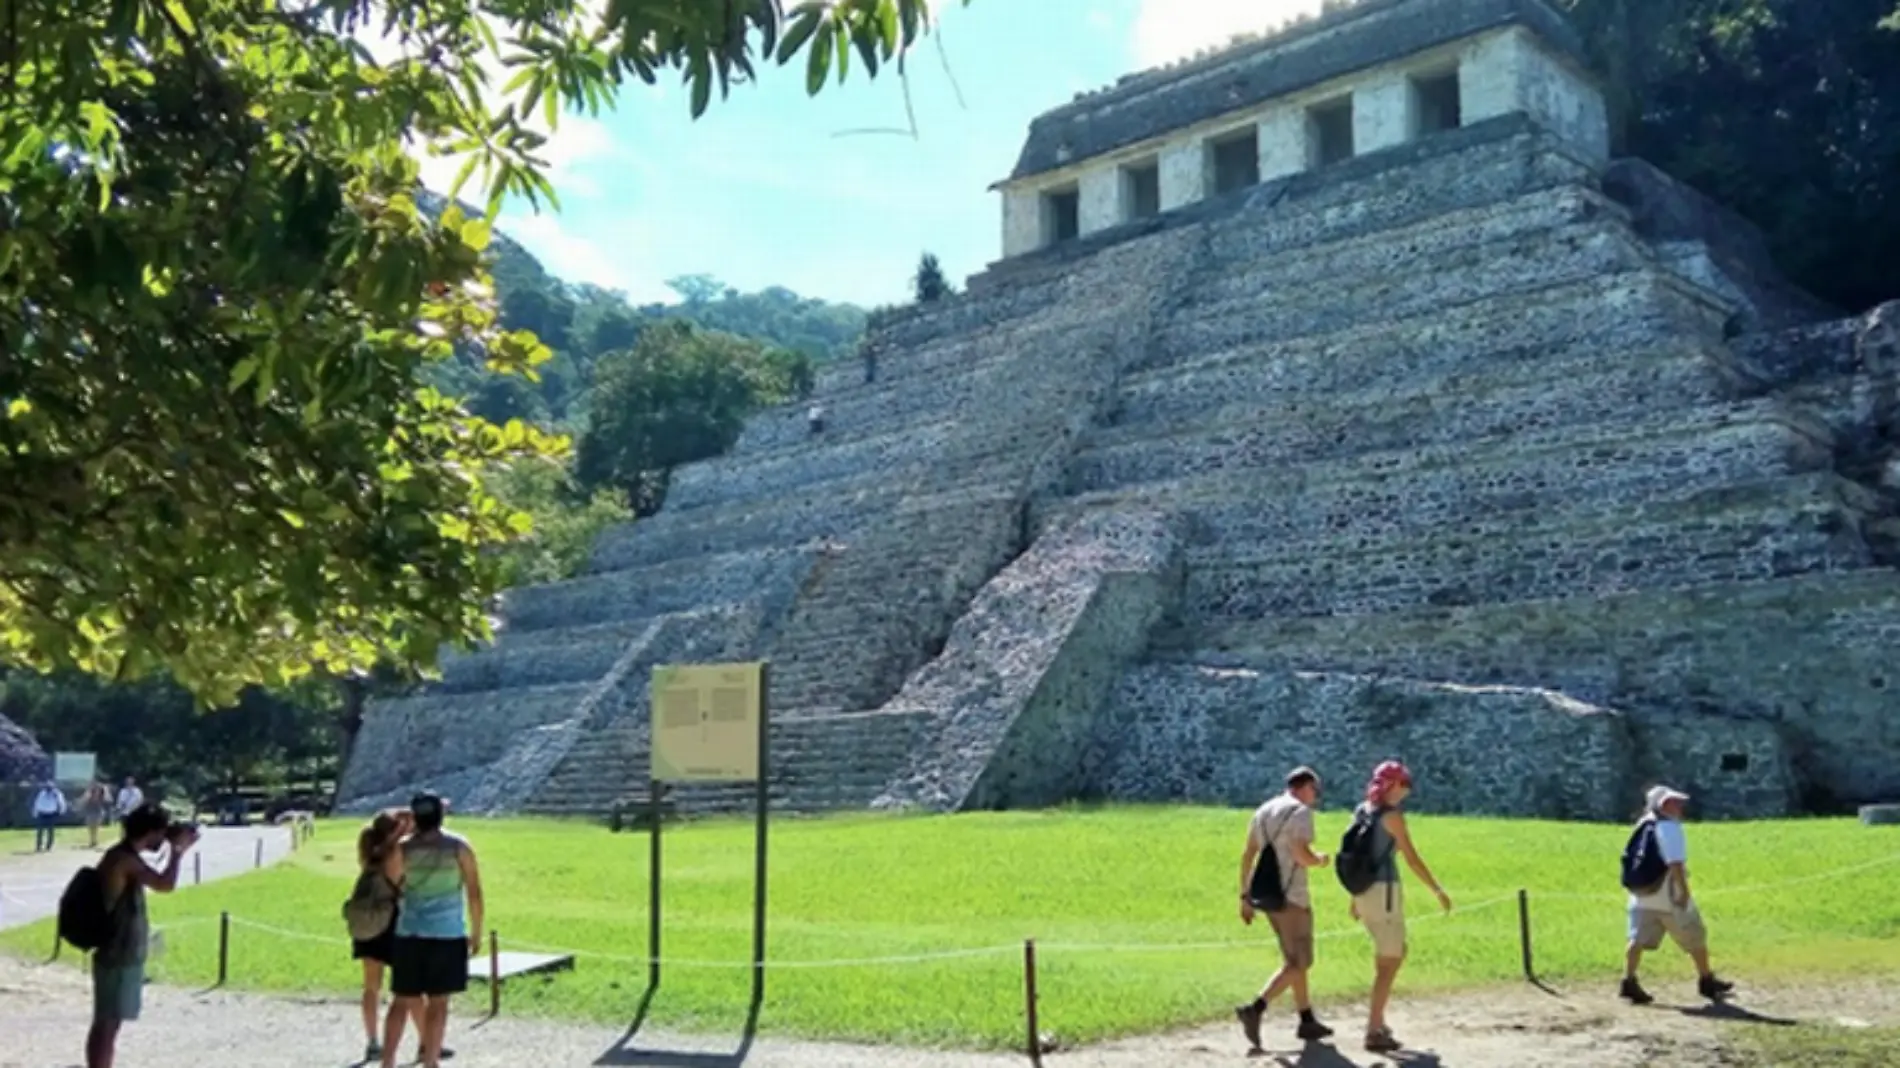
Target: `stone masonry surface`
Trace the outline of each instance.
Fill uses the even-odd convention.
[[[951,300],[879,316],[865,342],[878,375],[847,359],[821,369],[815,393],[831,416],[815,436],[796,405],[756,415],[731,454],[681,470],[659,515],[603,534],[581,579],[507,594],[496,644],[446,662],[438,684],[372,704],[343,783],[346,803],[366,807],[428,782],[482,810],[592,815],[646,799],[647,674],[669,660],[766,658],[772,665],[772,800],[777,808],[1037,806],[1079,796],[1253,805],[1297,761],[1349,785],[1388,755],[1416,763],[1425,807],[1445,811],[1620,820],[1643,785],[1666,778],[1721,817],[1827,810],[1900,797],[1900,670],[1900,304],[1840,320],[1778,276],[1747,226],[1633,160],[1605,169],[1566,123],[1595,121],[1584,107],[1502,115],[1219,196],[996,264]],[[1535,0],[1379,0],[1272,41],[1129,83],[1052,114],[1037,130],[1082,130],[1102,144],[1181,120],[1163,113],[1274,58],[1452,12],[1458,32],[1496,34],[1499,19],[1561,54],[1572,46]],[[742,809],[750,788],[689,788],[666,798],[680,812]]]

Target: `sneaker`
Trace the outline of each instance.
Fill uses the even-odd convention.
[[[1655,1000],[1640,984],[1635,978],[1624,978],[1621,983],[1618,996],[1634,1005],[1649,1005]]]
[[[382,1056],[383,1048],[380,1043],[372,1041],[366,1045],[364,1055],[363,1062],[379,1062]]]
[[[1369,1031],[1366,1036],[1365,1043],[1365,1049],[1369,1052],[1382,1054],[1396,1052],[1402,1048],[1401,1044],[1395,1038],[1389,1028],[1382,1028],[1376,1031]]]
[[[1698,991],[1701,996],[1710,999],[1718,999],[1730,993],[1734,988],[1734,984],[1722,980],[1711,974],[1700,978],[1698,985]]]
[[[1334,1030],[1315,1019],[1304,1019],[1299,1023],[1295,1036],[1302,1042],[1314,1042],[1323,1040],[1333,1036]]]
[[[1261,1023],[1265,1011],[1264,1007],[1251,1004],[1237,1007],[1235,1011],[1251,1049],[1258,1050],[1262,1048]]]

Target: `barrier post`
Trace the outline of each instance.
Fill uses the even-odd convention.
[[[1535,978],[1527,888],[1518,890],[1518,904],[1522,967],[1526,980],[1535,983]]]
[[[193,857],[194,879],[194,885],[202,885],[202,853],[194,850]]]
[[[254,852],[255,860],[254,867],[260,869],[263,861],[263,851],[264,845],[262,837],[258,837],[255,841],[255,847]]]
[[[1041,1046],[1038,1017],[1035,944],[1033,938],[1024,942],[1024,962],[1027,1038],[1027,1054],[1033,1064],[1041,1066]]]
[[[490,1017],[498,1016],[500,1005],[500,979],[498,933],[491,929],[489,940],[489,975],[490,997]]]
[[[228,910],[220,913],[220,931],[219,938],[217,986],[222,987],[227,982],[230,930],[230,915]]]

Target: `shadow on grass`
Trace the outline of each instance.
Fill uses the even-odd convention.
[[[637,1047],[632,1044],[639,1031],[643,1027],[657,989],[657,984],[648,984],[627,1031],[616,1044],[593,1063],[598,1066],[650,1066],[654,1068],[738,1068],[746,1062],[755,1039],[761,1006],[760,1002],[754,1000],[750,1005],[739,1045],[730,1053],[675,1051]]]

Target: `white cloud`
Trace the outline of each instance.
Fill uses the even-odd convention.
[[[635,269],[648,260],[641,251],[650,244],[637,231],[610,234],[580,233],[549,212],[534,213],[524,210],[505,212],[499,223],[499,230],[528,249],[555,276],[569,283],[585,282],[626,292],[634,303],[670,301],[676,296],[648,271]]]
[[[1322,0],[1141,0],[1133,26],[1134,49],[1137,60],[1144,68],[1187,56],[1202,48],[1225,44],[1234,34],[1266,31],[1298,16],[1318,13]]]

